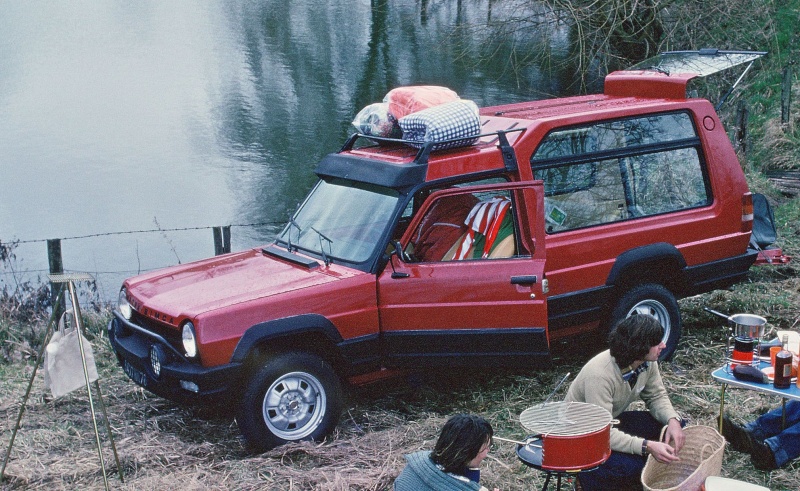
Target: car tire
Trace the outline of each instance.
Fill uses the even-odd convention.
[[[260,453],[287,442],[305,440],[320,440],[332,432],[339,420],[343,401],[340,381],[329,364],[317,356],[307,353],[289,352],[267,359],[253,374],[247,383],[243,397],[238,407],[236,421],[247,447],[251,452]]]
[[[618,322],[634,314],[644,314],[653,316],[661,323],[665,331],[663,342],[667,345],[660,355],[660,360],[670,360],[676,349],[681,336],[682,324],[679,307],[674,295],[665,287],[659,284],[651,283],[638,285],[626,291],[620,298],[611,313],[609,327],[613,328]]]

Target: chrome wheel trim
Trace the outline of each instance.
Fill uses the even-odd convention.
[[[273,382],[265,393],[262,405],[262,417],[270,432],[282,439],[289,441],[302,439],[310,435],[320,424],[325,414],[326,408],[326,394],[321,382],[314,376],[305,372],[291,372],[280,377]]]
[[[657,319],[664,329],[664,334],[662,341],[666,343],[670,337],[671,327],[671,319],[667,307],[659,301],[652,299],[646,299],[635,304],[628,312],[626,317],[630,317],[632,315],[648,315]]]

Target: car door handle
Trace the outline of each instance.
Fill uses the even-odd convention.
[[[536,284],[538,279],[536,275],[523,275],[519,276],[511,276],[511,284],[519,285]]]

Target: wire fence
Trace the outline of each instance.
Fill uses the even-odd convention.
[[[142,234],[162,234],[176,232],[191,232],[213,230],[214,251],[215,255],[231,252],[231,228],[276,228],[282,226],[283,222],[256,222],[254,223],[241,223],[222,226],[199,226],[166,228],[162,227],[135,230],[104,232],[80,235],[72,235],[46,239],[42,238],[4,240],[0,237],[0,291],[3,283],[18,291],[20,285],[27,281],[37,283],[48,274],[88,272],[86,267],[78,269],[64,266],[75,266],[75,264],[65,265],[61,253],[61,242],[109,238]],[[120,268],[89,268],[98,283],[104,283],[98,277],[115,278],[133,276],[171,266],[176,263],[165,260],[163,264],[143,266],[139,260],[135,267],[130,267],[131,262],[123,261],[114,264],[127,264]],[[26,254],[22,262],[16,256],[17,246],[31,246],[36,244],[47,244],[47,267],[42,266],[44,255]],[[31,267],[25,267],[26,263],[32,259],[35,264]],[[154,260],[149,252],[144,254],[145,259]],[[138,238],[136,244],[136,259],[139,259]],[[91,246],[87,247],[81,246],[81,252],[91,250]],[[177,263],[182,262],[175,251],[174,257]],[[171,239],[167,239],[170,248],[175,249]]]
[[[7,242],[10,244],[20,244],[45,243],[52,240],[56,240],[60,241],[91,238],[107,236],[147,233],[157,233],[181,231],[210,230],[219,227],[215,226],[198,226],[194,227],[162,228],[134,230],[130,231],[125,231],[107,232],[73,236],[68,236],[59,238],[41,239],[19,239]],[[227,227],[250,227],[273,226],[278,226],[283,223],[277,222],[262,222],[260,223],[238,224],[227,225]]]

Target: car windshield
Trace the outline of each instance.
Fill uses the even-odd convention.
[[[326,259],[357,263],[365,262],[370,257],[388,226],[399,198],[399,193],[392,189],[371,184],[361,183],[341,179],[319,180],[319,182],[278,237],[278,241],[293,250],[298,249],[318,254]]]

